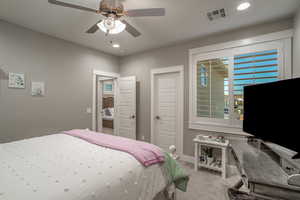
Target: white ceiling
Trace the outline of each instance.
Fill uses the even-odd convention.
[[[132,54],[138,52],[163,46],[198,37],[212,33],[219,32],[239,27],[263,22],[273,20],[292,15],[300,5],[300,0],[251,0],[253,6],[249,10],[242,12],[235,11],[238,0],[122,0],[126,9],[161,7],[166,8],[166,17],[156,17],[132,18],[127,20],[133,25],[142,33],[142,37],[134,38],[126,32],[113,36],[106,37],[103,32],[99,31],[95,35],[86,34],[85,31],[98,20],[102,17],[92,13],[51,5],[45,0],[0,0],[0,19],[26,27],[30,29],[96,49],[119,56]],[[206,14],[210,10],[225,8],[228,16],[229,17],[211,22],[207,19]],[[75,3],[93,8],[98,8],[99,0],[63,0],[66,2]],[[113,49],[109,43],[110,39],[121,44],[121,49]]]

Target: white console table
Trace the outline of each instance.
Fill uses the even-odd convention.
[[[227,158],[227,154],[229,145],[229,141],[227,140],[223,141],[225,142],[220,142],[213,139],[202,137],[204,136],[198,136],[193,140],[194,142],[195,147],[194,158],[194,170],[197,171],[198,171],[199,167],[201,167],[213,170],[218,171],[222,173],[222,178],[225,179],[226,179],[227,169],[226,170]],[[208,164],[199,162],[199,159],[202,154],[202,146],[213,148],[221,149],[222,154],[221,157],[222,162],[220,167],[216,166],[211,166],[208,162]]]

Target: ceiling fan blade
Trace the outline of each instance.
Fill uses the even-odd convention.
[[[49,0],[47,1],[51,4],[59,5],[60,6],[72,8],[82,10],[91,12],[98,13],[98,11],[94,9],[89,8],[77,5],[63,2],[61,1],[53,0]]]
[[[153,16],[165,16],[165,9],[163,8],[151,8],[149,9],[137,9],[129,10],[125,11],[125,14],[130,17],[136,17]]]
[[[126,31],[132,35],[133,37],[137,37],[141,35],[141,33],[131,25],[125,20],[122,20],[123,23],[126,24]]]
[[[92,34],[99,30],[99,28],[97,24],[101,22],[103,20],[101,20],[99,21],[86,31],[86,33]]]

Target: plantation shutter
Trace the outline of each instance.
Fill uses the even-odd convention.
[[[264,83],[273,82],[279,80],[278,61],[278,50],[267,50],[269,51],[256,52],[238,55],[234,57],[234,76],[233,74],[234,80],[233,84],[234,86],[234,118],[236,119],[243,120],[243,90],[245,86],[250,85]]]

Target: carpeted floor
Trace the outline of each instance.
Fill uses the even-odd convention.
[[[231,187],[238,182],[239,178],[237,171],[229,172],[227,179],[225,180],[222,179],[219,173],[214,172],[200,169],[197,173],[193,169],[193,165],[189,163],[181,163],[186,170],[189,175],[190,173],[190,181],[188,187],[188,191],[184,193],[184,192],[177,191],[177,200],[229,200],[227,193],[227,189]]]

